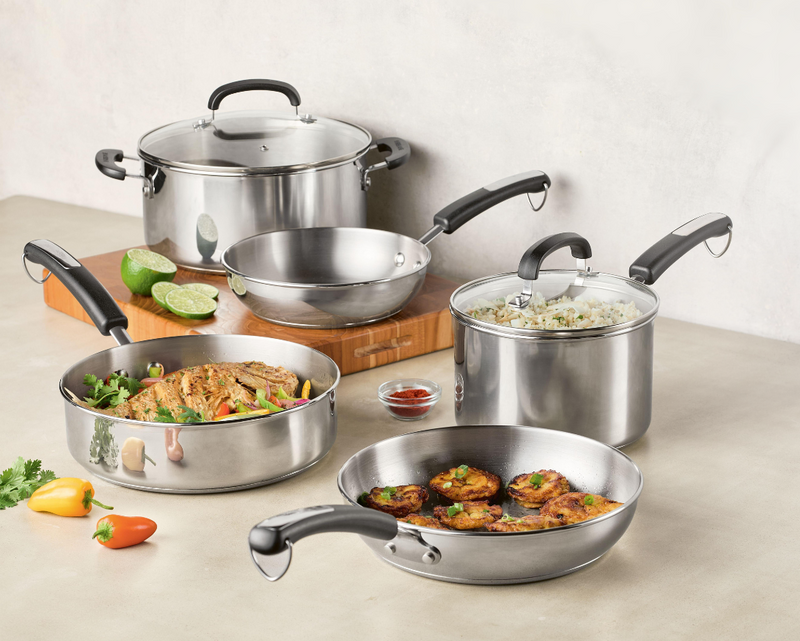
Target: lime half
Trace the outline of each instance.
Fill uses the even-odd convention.
[[[132,249],[127,251],[122,260],[121,267],[121,276],[124,283],[132,293],[149,296],[153,285],[162,281],[172,281],[176,275],[177,267],[174,263],[165,257],[152,251],[140,249]]]
[[[170,311],[181,317],[194,320],[200,320],[208,318],[214,314],[217,308],[217,303],[211,298],[201,293],[181,287],[179,287],[166,294],[165,300],[166,308]]]
[[[161,281],[154,284],[151,289],[151,294],[155,302],[164,309],[168,309],[165,300],[167,293],[180,287],[179,285],[169,281]]]
[[[215,287],[211,285],[202,283],[192,283],[181,286],[184,288],[199,292],[215,300],[219,297],[219,290]]]

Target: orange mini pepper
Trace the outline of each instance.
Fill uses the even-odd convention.
[[[108,548],[117,549],[136,545],[148,539],[157,529],[156,523],[150,519],[143,517],[133,517],[118,515],[109,515],[100,519],[97,524],[97,529],[92,538],[96,538],[100,544]]]
[[[28,501],[28,508],[38,512],[49,512],[60,516],[79,517],[88,514],[92,509],[93,504],[110,510],[114,507],[107,506],[93,499],[94,489],[90,482],[77,478],[59,478],[44,485],[33,493]]]

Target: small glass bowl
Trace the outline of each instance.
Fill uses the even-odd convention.
[[[378,398],[393,417],[399,420],[408,421],[420,420],[428,414],[441,397],[442,389],[438,384],[429,380],[412,378],[414,379],[401,379],[385,382],[378,389]],[[409,390],[412,389],[424,389],[428,394],[424,397],[404,399],[391,398],[391,395],[399,391]]]

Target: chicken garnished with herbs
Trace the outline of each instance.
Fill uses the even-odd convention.
[[[404,517],[412,513],[418,513],[429,497],[427,489],[420,485],[399,485],[395,486],[375,487],[370,492],[363,495],[363,502],[366,506],[392,515],[396,517]]]
[[[490,472],[471,467],[467,465],[462,465],[436,475],[429,483],[431,488],[438,493],[453,501],[471,501],[490,498],[496,495],[501,485],[500,477]]]
[[[519,475],[510,481],[507,488],[507,493],[520,505],[526,508],[539,508],[548,500],[569,492],[570,488],[568,480],[561,474],[553,470],[540,470],[533,473]]]

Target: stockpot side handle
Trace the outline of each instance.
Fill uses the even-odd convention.
[[[694,219],[676,229],[653,245],[637,258],[630,267],[629,272],[630,277],[649,285],[653,284],[671,265],[697,245],[711,238],[720,237],[732,232],[733,224],[729,216],[719,213],[709,213]]]
[[[278,92],[284,94],[289,100],[292,106],[297,107],[302,103],[298,91],[291,85],[281,81],[266,79],[248,79],[228,83],[219,87],[212,92],[208,102],[208,109],[215,112],[219,107],[223,99],[230,95],[247,91],[261,90]]]
[[[589,242],[583,237],[576,233],[570,232],[564,232],[545,237],[533,244],[525,253],[519,262],[518,275],[523,280],[537,280],[542,262],[547,256],[561,248],[570,247],[572,256],[580,260],[586,260],[592,257],[592,252]]]
[[[434,216],[434,224],[440,228],[445,233],[450,234],[479,214],[510,198],[527,193],[536,193],[541,192],[550,187],[551,182],[548,176],[540,171],[531,171],[506,178],[479,189],[463,197],[444,208]]]
[[[103,149],[98,151],[95,157],[95,163],[100,172],[111,178],[119,180],[124,180],[126,176],[126,169],[116,163],[123,161],[124,155],[123,150],[115,149]]]
[[[111,335],[114,328],[125,330],[129,321],[114,299],[98,280],[78,261],[61,247],[51,241],[41,239],[31,241],[26,244],[23,253],[23,259],[40,265],[47,269],[61,281],[73,295],[103,335]],[[114,337],[119,341],[118,333],[114,333]]]
[[[411,150],[409,143],[403,139],[396,137],[379,138],[373,145],[379,152],[389,154],[383,158],[383,164],[374,165],[368,169],[372,170],[385,167],[388,171],[404,165],[410,158]]]

